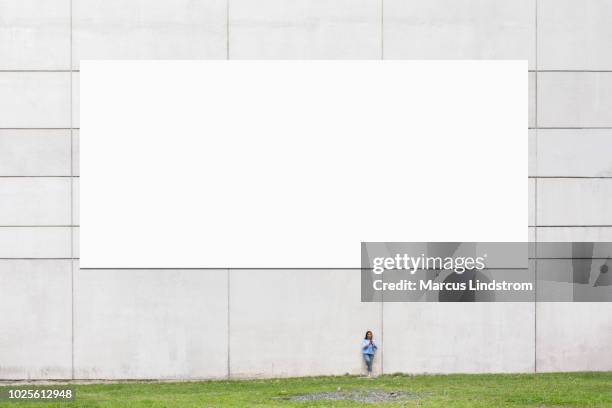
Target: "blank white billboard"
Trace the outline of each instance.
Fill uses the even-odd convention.
[[[366,241],[527,241],[527,61],[82,61],[80,77],[81,168],[80,197],[81,268],[305,268],[360,267],[360,242]]]

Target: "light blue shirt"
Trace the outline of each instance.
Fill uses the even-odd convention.
[[[362,353],[365,354],[374,355],[378,347],[377,347],[376,343],[373,339],[371,344],[370,345],[370,341],[366,339],[365,338],[362,342]]]

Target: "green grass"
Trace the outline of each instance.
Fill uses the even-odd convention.
[[[77,401],[61,404],[10,402],[0,403],[0,407],[128,407],[133,408],[156,407],[186,407],[190,408],[223,407],[329,407],[379,406],[390,407],[553,407],[612,407],[612,373],[561,373],[557,374],[517,375],[442,375],[422,376],[386,375],[372,380],[351,376],[239,381],[215,381],[180,383],[134,383],[73,385],[77,393]],[[380,404],[367,404],[345,401],[296,402],[291,397],[312,393],[339,391],[344,392],[373,390],[400,391],[410,395],[405,401]]]

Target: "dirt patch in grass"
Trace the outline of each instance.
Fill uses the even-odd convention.
[[[300,402],[329,401],[351,401],[361,403],[375,403],[396,402],[418,398],[417,394],[412,394],[400,391],[389,391],[373,390],[363,391],[344,391],[326,392],[314,393],[297,396],[290,398],[291,401]]]

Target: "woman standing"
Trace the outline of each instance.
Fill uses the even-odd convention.
[[[375,341],[373,339],[373,332],[368,330],[365,335],[364,341],[363,339],[362,344],[362,351],[363,357],[366,363],[368,372],[368,377],[371,377],[373,360],[377,349],[378,348]]]

